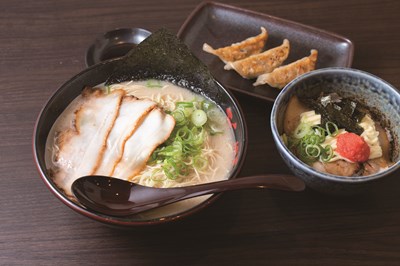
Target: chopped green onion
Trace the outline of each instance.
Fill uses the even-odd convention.
[[[157,153],[160,155],[162,155],[168,157],[181,158],[182,154],[183,146],[182,148],[182,143],[178,141],[174,141],[171,145],[164,147]]]
[[[190,107],[185,107],[187,108],[181,108],[180,111],[181,109],[184,114],[186,118],[189,118],[193,112],[194,110],[194,109]]]
[[[210,123],[208,127],[208,129],[211,135],[222,134],[224,132],[222,127],[221,126],[221,125],[214,123]]]
[[[296,138],[300,139],[310,133],[311,130],[312,132],[312,128],[309,124],[305,123],[301,123],[296,129],[293,135]]]
[[[321,152],[321,150],[319,146],[317,145],[307,145],[305,149],[306,154],[310,157],[318,158],[320,156]]]
[[[193,128],[192,131],[192,135],[193,137],[191,141],[192,141],[192,145],[197,146],[199,146],[203,144],[204,140],[204,132],[205,132],[202,128],[198,129],[197,128]]]
[[[332,159],[334,154],[333,149],[331,145],[327,145],[323,151],[323,153],[320,158],[324,162],[328,162]]]
[[[176,122],[175,127],[170,136],[165,143],[156,149],[151,156],[149,163],[153,163],[157,162],[162,164],[161,168],[167,178],[173,180],[184,176],[195,169],[202,170],[207,166],[208,162],[201,154],[207,134],[212,135],[223,133],[223,123],[226,123],[226,117],[217,108],[214,104],[207,101],[198,101],[195,100],[187,102],[177,102],[174,109],[170,113],[174,118]]]
[[[169,158],[165,160],[163,165],[162,168],[164,172],[167,177],[168,178],[172,180],[176,179],[178,175],[179,171],[178,167],[175,161]]]
[[[198,170],[203,170],[207,167],[208,163],[206,159],[200,156],[195,156],[193,159],[193,166]]]
[[[326,133],[326,130],[323,128],[319,126],[314,126],[313,128],[316,135],[320,136],[325,137]]]
[[[189,108],[193,107],[194,107],[194,106],[193,102],[177,102],[176,104],[177,108],[181,108],[182,107],[184,108],[191,107]]]
[[[200,127],[204,125],[207,121],[207,116],[205,112],[203,110],[199,109],[200,110],[196,110],[192,113],[191,118],[192,123],[197,127]]]
[[[215,105],[208,101],[202,101],[200,107],[202,109],[207,112],[207,111],[212,109],[215,108]]]
[[[175,120],[177,124],[184,124],[185,122],[186,117],[185,116],[184,112],[181,110],[176,110],[171,113]]]
[[[338,133],[339,130],[337,125],[335,123],[328,121],[325,126],[326,128],[326,132],[327,132],[329,136],[331,136],[335,137]],[[334,129],[333,133],[332,131],[331,133],[331,127],[335,128]]]
[[[338,132],[338,128],[336,124],[331,122],[327,122],[324,128],[318,125],[311,126],[305,122],[301,122],[295,130],[293,134],[290,136],[283,135],[282,138],[286,145],[303,161],[307,163],[311,163],[317,160],[321,160],[323,162],[329,162],[333,158],[334,154],[333,148],[330,145],[322,146],[327,136],[335,136]]]
[[[156,80],[150,79],[146,81],[146,86],[150,88],[162,88],[162,85],[160,80]]]
[[[217,124],[223,124],[225,122],[226,118],[218,109],[214,108],[207,110],[207,116],[209,119],[211,121]]]

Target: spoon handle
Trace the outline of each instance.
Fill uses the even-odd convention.
[[[83,177],[75,181],[72,186],[74,194],[83,205],[104,214],[115,216],[123,216],[132,215],[137,213],[173,203],[179,201],[199,196],[233,190],[252,188],[266,188],[290,191],[300,191],[304,190],[305,186],[304,182],[295,176],[283,174],[266,174],[268,175],[251,176],[209,183],[191,186],[170,188],[153,188],[137,185],[124,180],[102,176],[89,176]]]
[[[136,204],[130,207],[130,212],[140,212],[149,209],[166,205],[183,200],[204,195],[239,189],[254,188],[265,188],[292,191],[300,191],[304,190],[305,186],[304,182],[296,176],[281,174],[267,174],[269,175],[264,175],[245,177],[197,185],[184,187],[170,188],[160,188],[154,195],[154,199],[151,199],[153,195],[145,195],[143,202],[140,193],[132,193],[133,198],[129,199]]]
[[[265,188],[282,190],[291,191],[300,191],[304,190],[305,186],[304,182],[297,177],[292,175],[278,174],[270,174],[268,175],[262,175],[245,177],[209,183],[186,187],[179,189],[182,193],[182,195],[176,195],[176,201],[199,196],[203,195],[210,194],[227,191],[250,188]]]

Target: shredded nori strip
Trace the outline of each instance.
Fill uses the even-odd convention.
[[[323,126],[329,121],[333,122],[340,128],[345,128],[347,131],[352,132],[360,136],[364,130],[359,124],[366,113],[362,105],[358,102],[352,99],[346,98],[341,98],[340,101],[322,101],[323,98],[330,95],[321,95],[317,98],[299,98],[305,105],[314,110],[321,115],[322,121],[321,121]]]

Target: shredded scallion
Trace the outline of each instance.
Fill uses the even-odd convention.
[[[335,137],[338,132],[338,128],[336,124],[332,122],[327,122],[323,128],[319,125],[311,125],[308,123],[301,122],[291,136],[284,136],[284,140],[287,144],[289,148],[303,161],[307,163],[311,163],[317,160],[320,160],[324,162],[328,162],[333,158],[334,154],[332,146],[328,145],[324,146],[323,145],[327,136]]]
[[[160,80],[156,80],[150,79],[146,81],[146,86],[149,88],[162,88],[162,85]]]
[[[326,132],[327,132],[329,136],[333,136],[333,137],[337,135],[339,131],[338,127],[335,123],[328,121],[325,126],[326,128]],[[333,128],[334,129],[332,133],[331,128]]]
[[[152,155],[149,163],[161,163],[163,172],[168,179],[173,180],[188,174],[191,169],[204,170],[208,165],[208,161],[201,156],[202,149],[207,136],[223,132],[221,122],[225,122],[222,114],[213,103],[205,101],[198,101],[194,100],[189,102],[176,102],[174,110],[170,112],[176,121],[175,128],[166,142],[155,150]]]

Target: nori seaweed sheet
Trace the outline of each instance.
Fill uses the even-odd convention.
[[[109,85],[126,81],[135,80],[157,79],[169,81],[179,86],[185,87],[199,93],[205,94],[210,97],[218,101],[220,91],[217,87],[215,80],[205,64],[200,61],[178,37],[172,34],[165,29],[160,29],[152,34],[124,57],[107,80],[105,85]]]
[[[321,114],[322,118],[322,124],[324,125],[328,122],[333,122],[340,128],[345,128],[347,131],[355,133],[359,135],[363,133],[364,129],[357,124],[361,122],[361,120],[365,116],[365,112],[360,110],[360,108],[355,108],[360,105],[359,103],[350,99],[342,99],[340,103],[328,103],[325,107],[321,103],[320,98],[316,99],[304,99],[304,98],[300,100],[312,109],[316,110],[317,113]]]
[[[365,107],[359,102],[353,99],[346,98],[342,98],[338,96],[341,100],[338,102],[331,102],[329,101],[322,105],[322,98],[332,94],[328,94],[320,93],[319,95],[314,92],[310,93],[304,93],[298,94],[299,100],[304,104],[318,113],[321,114],[322,120],[322,125],[324,125],[328,122],[332,122],[336,124],[339,128],[344,128],[348,131],[361,135],[364,130],[358,123],[360,123],[362,118],[368,113]]]

